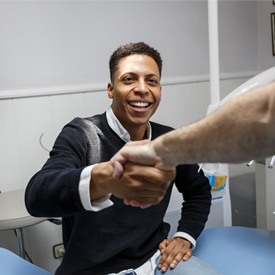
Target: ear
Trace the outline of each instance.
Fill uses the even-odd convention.
[[[108,96],[111,100],[113,97],[113,85],[110,81],[110,84],[109,82],[107,88],[108,90]]]

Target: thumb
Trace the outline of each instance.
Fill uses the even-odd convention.
[[[116,160],[112,160],[114,161],[111,161],[111,163],[113,167],[113,178],[119,179],[122,175],[123,173],[123,164]]]

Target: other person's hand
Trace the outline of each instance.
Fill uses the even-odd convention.
[[[90,190],[91,200],[96,200],[110,193],[117,197],[130,202],[128,205],[132,205],[131,202],[137,201],[139,205],[135,206],[143,207],[147,207],[151,205],[157,204],[162,200],[166,193],[166,191],[175,176],[175,170],[164,171],[157,168],[128,162],[124,166],[124,171],[120,178],[113,178],[113,168],[111,162],[104,162],[96,165],[93,169],[91,176],[91,181]]]

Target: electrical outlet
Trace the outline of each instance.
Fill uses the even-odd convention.
[[[65,250],[63,243],[59,244],[57,244],[53,246],[53,250],[54,258],[57,259],[62,258],[64,256]]]

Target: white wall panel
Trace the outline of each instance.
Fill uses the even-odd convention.
[[[55,259],[53,255],[53,246],[63,242],[62,237],[62,225],[56,225],[47,221],[24,229],[25,239],[26,248],[33,262],[37,265],[53,273],[54,273],[56,269],[61,263],[61,259]]]
[[[85,108],[86,112],[85,116],[91,116],[97,114],[103,113],[104,112],[108,109],[111,104],[112,101],[108,98],[107,92],[107,87],[106,89],[106,91],[102,92],[86,93],[85,94]],[[107,86],[107,84],[106,83],[106,88]]]
[[[17,131],[19,146],[19,151],[22,170],[22,175],[23,185],[26,185],[33,174],[41,168],[49,154],[40,146],[39,141],[40,136],[42,133],[46,133],[43,138],[43,142],[46,147],[50,147],[53,142],[53,136],[52,115],[50,105],[49,97],[37,97],[33,98],[14,99],[14,103]]]
[[[193,83],[178,85],[164,86],[162,92],[162,99],[160,105],[158,109],[152,118],[152,120],[157,122],[171,126],[177,128],[195,121],[201,117],[205,116],[210,101],[209,86],[209,82],[203,82],[201,83]]]
[[[52,113],[54,129],[55,135],[58,135],[63,127],[69,122],[76,117],[89,117],[101,113],[105,112],[110,105],[111,101],[107,96],[107,91],[105,92],[88,92],[76,94],[64,95],[58,95],[50,96]]]
[[[0,190],[1,192],[18,189],[22,188],[22,173],[19,156],[18,138],[13,106],[13,100],[9,99],[10,100],[0,100],[0,125],[1,129],[0,140],[0,150],[1,154],[0,159]]]
[[[82,93],[78,93],[80,94],[72,94],[64,96],[65,95],[55,95],[50,97],[51,105],[52,116],[54,128],[55,135],[59,134],[59,133],[64,126],[66,124],[71,121],[74,117],[79,116],[83,116],[85,112],[84,110],[85,108],[85,101],[84,97]]]
[[[0,247],[7,248],[11,251],[17,254],[19,254],[18,243],[16,236],[14,232],[15,231],[9,230],[1,231],[0,232]],[[2,265],[2,260],[1,263]]]

